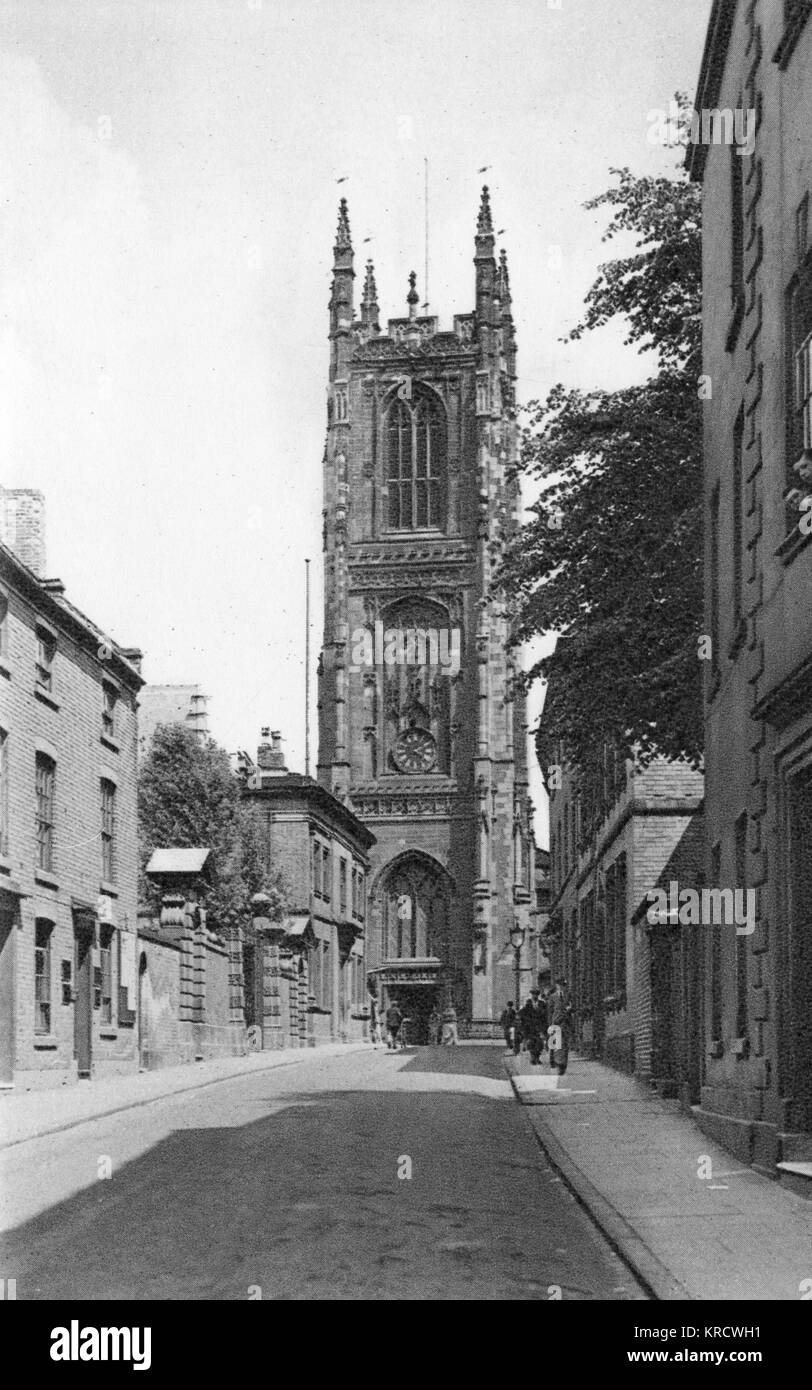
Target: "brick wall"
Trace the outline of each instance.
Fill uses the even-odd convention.
[[[0,724],[7,732],[9,825],[8,848],[0,860],[0,904],[15,911],[16,927],[3,953],[12,952],[15,981],[13,1045],[15,1081],[21,1085],[55,1084],[76,1079],[74,1048],[75,924],[80,910],[93,927],[92,969],[101,968],[98,899],[105,897],[112,934],[112,1019],[103,1023],[98,998],[92,998],[92,1072],[100,1076],[136,1068],[134,938],[137,911],[136,702],[141,679],[117,647],[63,606],[62,596],[49,594],[16,567],[6,552],[0,552],[0,583],[8,599],[8,641],[0,665]],[[35,763],[38,750],[56,763],[53,869],[46,872],[37,867]],[[35,935],[37,918],[50,926],[50,1026],[47,1032],[35,1032],[34,1003]],[[114,882],[102,878],[100,779],[105,778],[115,785],[116,821]],[[37,626],[44,621],[56,642],[50,692],[36,686]],[[106,737],[102,722],[104,680],[114,682],[117,693],[114,737]],[[125,1011],[119,1008],[119,985],[129,963],[133,990]],[[62,988],[63,962],[72,975]],[[0,973],[9,965],[0,959]]]

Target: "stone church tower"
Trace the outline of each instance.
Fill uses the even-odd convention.
[[[367,918],[366,967],[381,1000],[395,999],[412,1019],[411,1040],[426,1039],[430,1010],[455,1002],[462,1034],[488,1036],[514,987],[514,955],[508,937],[517,920],[528,934],[533,867],[533,844],[527,786],[525,711],[512,654],[507,651],[510,618],[491,584],[505,541],[519,523],[519,486],[511,474],[517,447],[514,400],[516,350],[505,252],[497,264],[488,190],[483,188],[475,238],[475,310],[454,316],[453,331],[441,331],[437,318],[419,316],[415,274],[409,275],[408,314],[381,327],[373,265],[367,261],[360,307],[356,314],[354,261],[347,205],[340,205],[332,279],[327,441],[324,462],[325,613],[323,650],[319,671],[319,781],[350,805],[375,834]],[[523,992],[534,982],[524,973]]]

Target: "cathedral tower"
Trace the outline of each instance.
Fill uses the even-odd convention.
[[[523,701],[508,645],[509,616],[491,584],[505,541],[519,523],[519,489],[510,467],[516,462],[515,343],[506,257],[496,261],[488,189],[483,188],[475,237],[475,310],[454,316],[453,331],[441,331],[437,318],[419,316],[415,274],[408,276],[407,316],[390,320],[382,333],[374,267],[366,262],[359,316],[355,310],[353,248],[346,200],[340,204],[330,305],[330,363],[324,479],[325,618],[319,677],[319,780],[350,805],[375,834],[366,943],[368,973],[383,999],[395,998],[413,1021],[412,1040],[425,1038],[429,1013],[453,1000],[464,1032],[487,1037],[514,987],[514,956],[508,937],[517,920],[528,934],[533,864]]]

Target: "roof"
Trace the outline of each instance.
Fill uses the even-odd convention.
[[[136,663],[140,660],[141,652],[134,648],[126,648],[116,643],[100,628],[65,597],[61,589],[51,587],[54,581],[43,580],[8,546],[0,542],[0,569],[9,583],[15,584],[21,594],[35,605],[38,615],[70,632],[78,641],[98,655],[104,647],[117,674],[132,688],[138,691],[144,682]]]
[[[149,874],[169,874],[188,875],[201,873],[210,854],[210,849],[202,848],[164,848],[154,850],[145,871]]]

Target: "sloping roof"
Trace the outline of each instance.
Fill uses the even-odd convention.
[[[210,849],[202,848],[171,848],[155,849],[147,865],[146,872],[154,874],[194,874],[202,872],[210,853]]]

